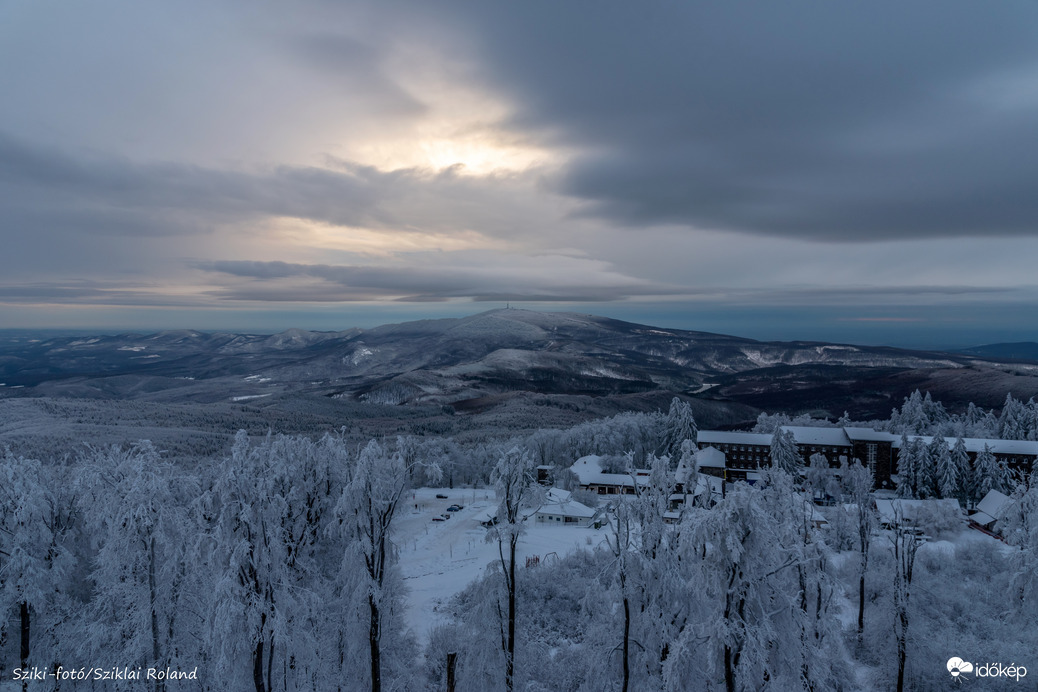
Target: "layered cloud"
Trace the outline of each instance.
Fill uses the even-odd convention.
[[[1034,235],[1038,229],[1038,198],[1030,192],[1038,175],[1038,130],[1032,126],[1038,114],[1038,6],[1015,3],[984,4],[967,1],[831,3],[798,0],[790,3],[602,3],[593,9],[578,3],[464,4],[466,19],[481,38],[487,83],[506,90],[520,107],[515,126],[540,130],[578,150],[555,183],[559,191],[594,202],[591,212],[604,221],[637,228],[660,223],[834,242],[991,235]]]
[[[290,13],[274,6],[188,0],[162,9],[118,0],[51,14],[30,3],[6,8],[0,27],[0,63],[19,68],[0,71],[0,225],[0,303],[22,306],[148,306],[261,310],[265,304],[452,304],[465,301],[656,305],[663,310],[878,306],[1020,305],[1035,297],[1030,259],[1038,250],[1038,158],[1038,6],[958,0],[840,4],[803,0],[786,3],[554,3],[299,2]],[[861,311],[833,319],[916,319],[911,315]]]
[[[463,298],[478,301],[573,302],[605,302],[646,295],[659,296],[684,293],[683,289],[637,279],[617,273],[600,261],[561,255],[522,256],[511,255],[506,264],[494,253],[466,252],[443,257],[424,256],[416,267],[401,263],[396,266],[355,266],[296,264],[281,262],[224,261],[199,263],[198,268],[242,280],[217,291],[218,296],[240,300],[332,302],[336,301],[387,300],[434,302]]]

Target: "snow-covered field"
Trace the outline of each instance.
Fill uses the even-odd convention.
[[[493,489],[440,489],[422,488],[411,492],[408,505],[396,520],[395,542],[399,550],[401,569],[407,591],[407,623],[422,645],[426,644],[431,630],[446,619],[444,607],[453,596],[482,574],[489,563],[498,559],[497,542],[486,542],[487,529],[479,523],[496,510],[497,505]],[[579,549],[590,549],[604,542],[608,530],[539,524],[531,520],[527,522],[519,546],[519,564],[524,565],[527,557],[538,556],[543,563]],[[464,507],[461,511],[448,513],[445,508],[456,503]],[[433,517],[449,513],[452,519],[434,523]],[[437,494],[447,495],[447,499],[436,499]]]

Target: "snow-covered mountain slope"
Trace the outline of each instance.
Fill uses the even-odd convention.
[[[34,395],[203,401],[248,401],[257,405],[302,392],[381,404],[458,404],[521,391],[552,395],[625,396],[655,392],[672,392],[778,410],[845,409],[885,416],[907,387],[930,386],[952,403],[966,395],[958,384],[969,381],[975,401],[997,406],[1007,390],[1026,397],[1034,393],[1038,364],[1000,362],[970,354],[941,353],[813,342],[765,342],[704,332],[664,329],[583,314],[498,309],[458,319],[427,320],[337,332],[312,332],[294,329],[271,336],[183,331],[33,340],[23,336],[0,342],[0,395]]]

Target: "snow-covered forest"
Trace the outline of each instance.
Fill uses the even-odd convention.
[[[79,447],[37,458],[8,452],[0,460],[0,648],[6,689],[295,690],[802,690],[943,689],[951,679],[945,665],[950,658],[1028,666],[1038,648],[1038,484],[981,463],[964,465],[957,450],[915,449],[900,462],[913,469],[898,489],[899,496],[955,497],[965,509],[983,488],[1000,488],[1016,500],[1004,541],[967,529],[961,517],[927,516],[912,527],[881,525],[873,507],[869,469],[849,459],[838,476],[815,459],[776,457],[762,482],[728,484],[722,497],[688,495],[679,521],[669,522],[679,462],[692,465],[694,489],[696,425],[688,405],[676,399],[668,412],[632,413],[511,438],[462,442],[433,436],[395,436],[358,443],[344,430],[313,437],[238,433],[231,450],[194,464],[173,464],[149,442],[103,448]],[[952,415],[930,397],[915,393],[886,421],[867,422],[890,433],[1031,439],[1038,437],[1038,406],[1008,398],[1000,413],[976,408]],[[546,531],[528,518],[546,499],[536,467],[552,467],[555,483],[600,512],[600,527],[585,529],[586,542],[531,560],[528,544]],[[439,530],[420,498],[443,492],[461,498],[486,498],[486,516],[458,513],[447,523],[479,538],[479,545],[447,544],[448,556],[419,549],[419,541]],[[646,468],[647,480],[635,495],[604,498],[580,490],[568,468],[578,457],[599,455],[621,472]],[[406,576],[436,571],[415,563],[435,557],[440,565],[466,561],[471,570],[426,576],[454,595],[432,609],[416,609]],[[762,415],[754,430],[774,433],[780,425],[835,425],[831,422]],[[810,498],[827,496],[837,501],[819,507]]]

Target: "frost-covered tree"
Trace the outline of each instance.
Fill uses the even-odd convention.
[[[678,552],[679,526],[666,523],[665,517],[675,483],[675,477],[669,470],[667,459],[653,459],[648,480],[630,504],[637,522],[638,536],[636,559],[629,576],[636,588],[637,613],[633,623],[633,634],[639,645],[636,650],[640,676],[636,688],[641,689],[658,684],[674,643],[686,625],[689,617],[689,605],[686,601]],[[686,452],[692,443],[686,440]]]
[[[367,636],[370,690],[380,692],[383,688],[383,659],[384,637],[389,617],[394,614],[399,618],[399,580],[396,574],[396,553],[391,541],[393,522],[418,461],[417,454],[408,462],[401,451],[390,453],[373,439],[360,453],[335,508],[339,530],[348,543],[343,565],[347,570],[356,565],[360,566],[359,592],[366,605]]]
[[[897,668],[898,672],[896,688],[897,692],[902,692],[904,688],[908,638],[909,633],[911,588],[917,552],[921,544],[921,540],[898,516],[890,539],[894,555],[894,574],[893,601],[895,617],[894,627],[897,650]]]
[[[1029,416],[1026,406],[1020,401],[1015,399],[1011,393],[1007,393],[1001,413],[998,419],[998,436],[1002,439],[1013,439],[1018,440],[1027,438],[1027,423]]]
[[[1035,605],[1038,601],[1038,470],[1032,472],[1028,488],[1018,487],[1012,496],[1015,501],[1003,521],[1003,534],[1010,545],[1016,546],[1020,551],[1013,556],[1014,571],[1011,581],[1016,602],[1031,615],[1038,609]]]
[[[898,472],[899,476],[898,497],[909,498],[931,497],[934,493],[932,487],[935,475],[932,470],[928,447],[919,436],[909,439],[903,434],[898,457]]]
[[[163,461],[151,442],[143,441],[127,449],[115,447],[96,451],[88,462],[81,502],[82,510],[96,553],[90,579],[93,584],[92,619],[96,625],[88,635],[94,654],[105,654],[141,666],[145,665],[163,669],[175,663],[174,641],[170,641],[170,633],[176,632],[175,620],[182,604],[177,602],[178,586],[184,573],[185,535],[193,535],[184,510],[185,502],[173,490],[190,492],[194,484]],[[153,681],[155,690],[164,689],[163,681]]]
[[[761,412],[756,420],[755,426],[750,431],[758,434],[767,434],[772,435],[779,431],[782,426],[793,425],[792,420],[788,415],[780,413],[778,414],[769,414]]]
[[[497,541],[499,561],[504,582],[507,604],[501,625],[501,640],[505,663],[505,685],[507,692],[513,692],[515,676],[516,627],[517,609],[517,566],[516,556],[518,544],[523,528],[523,511],[536,502],[537,496],[535,469],[532,459],[527,451],[514,446],[499,459],[492,476],[499,503],[496,515],[496,522],[488,533],[488,539]]]
[[[916,498],[916,480],[917,470],[915,464],[916,456],[912,451],[912,444],[908,441],[907,434],[902,433],[898,449],[897,464],[898,481],[897,486],[897,496],[901,498]]]
[[[1024,426],[1026,435],[1025,439],[1033,441],[1038,440],[1038,404],[1032,396],[1028,401],[1025,408],[1025,422]]]
[[[939,436],[935,436],[928,448],[928,454],[931,472],[929,482],[933,497],[942,498],[950,498],[954,497],[959,484],[955,466],[952,462],[951,453],[945,439]]]
[[[974,466],[974,481],[973,485],[975,490],[974,503],[978,502],[982,499],[992,490],[1003,491],[997,462],[989,447],[986,443],[983,450],[977,454]]]
[[[833,475],[828,459],[824,454],[818,453],[810,455],[810,463],[806,471],[807,486],[815,499],[824,499],[831,479]]]
[[[957,499],[962,507],[967,507],[970,503],[972,494],[973,472],[964,439],[960,436],[956,441],[950,452],[950,464],[953,469],[955,478],[955,487],[951,494],[947,493],[947,488],[942,487],[946,497],[953,497]]]
[[[925,443],[921,438],[917,438],[911,448],[912,453],[916,455],[916,484],[917,496],[924,499],[931,498],[939,498],[939,477],[938,473],[940,460],[947,454],[948,450],[944,439],[939,436],[933,436],[930,443]]]
[[[664,437],[662,447],[662,454],[667,456],[672,460],[672,464],[677,463],[681,453],[682,445],[687,441],[691,441],[694,446],[697,442],[698,428],[693,415],[691,406],[674,396],[664,423]]]
[[[839,636],[832,626],[831,603],[832,592],[824,546],[810,532],[810,506],[793,488],[791,479],[781,471],[771,471],[764,487],[737,484],[712,510],[698,510],[682,532],[682,565],[690,571],[688,586],[699,611],[683,633],[667,670],[667,689],[685,689],[692,673],[711,681],[721,682],[728,691],[759,689],[762,680],[767,680],[778,689],[828,689],[836,684],[833,664],[841,658]]]
[[[699,466],[697,458],[698,450],[692,441],[687,441],[682,446],[678,466],[676,480],[681,482],[686,499],[686,503],[690,501],[695,504],[700,502],[698,498],[699,480]],[[701,503],[708,506],[710,499],[708,491],[707,497]]]
[[[962,417],[962,430],[960,434],[965,437],[984,438],[998,437],[997,427],[999,423],[992,413],[979,408],[974,403],[970,402],[965,413]]]
[[[19,635],[19,663],[23,670],[34,664],[44,669],[52,662],[31,646],[34,641],[43,641],[49,637],[41,636],[41,621],[52,637],[59,618],[67,580],[70,574],[74,558],[66,545],[66,537],[72,526],[72,509],[59,492],[54,490],[48,474],[39,461],[6,453],[0,460],[0,616],[6,620],[13,611],[17,611]]]
[[[863,634],[866,595],[865,582],[868,566],[871,537],[876,523],[875,512],[871,495],[874,485],[874,478],[871,470],[856,459],[843,476],[847,494],[852,503],[856,506],[858,547],[859,557],[858,568],[859,588],[857,629],[859,641]]]
[[[769,454],[772,468],[778,469],[797,478],[799,474],[800,468],[803,464],[803,460],[799,452],[793,433],[789,430],[784,431],[780,429],[773,434]]]
[[[198,558],[211,566],[214,573],[209,596],[210,624],[207,649],[217,670],[249,670],[253,688],[259,692],[271,691],[276,669],[284,686],[312,680],[318,669],[333,669],[331,660],[317,660],[324,653],[323,641],[339,641],[335,635],[315,636],[326,624],[321,615],[335,602],[325,586],[322,553],[337,547],[338,536],[326,534],[330,515],[342,487],[337,475],[349,462],[341,441],[328,436],[318,444],[302,438],[270,436],[254,444],[243,430],[238,432],[230,455],[215,471],[210,489],[202,495],[199,512],[208,526]]]
[[[621,498],[613,507],[613,516],[610,522],[611,535],[607,537],[608,547],[615,560],[615,571],[618,584],[619,598],[623,611],[623,632],[619,648],[622,665],[622,675],[620,689],[624,692],[629,690],[631,675],[632,604],[634,591],[631,577],[635,562],[637,528],[632,504]]]
[[[913,435],[941,434],[951,423],[950,417],[940,402],[934,401],[928,392],[924,397],[919,390],[915,390],[910,396],[906,397],[900,410],[896,409],[892,412],[888,425],[888,430],[896,434],[901,433]]]
[[[906,434],[924,434],[928,428],[929,422],[923,409],[923,401],[921,392],[917,389],[910,396],[905,398],[900,410],[896,409],[892,412],[890,419],[890,431],[895,432]]]

